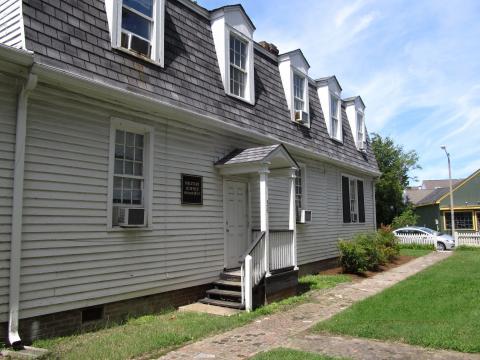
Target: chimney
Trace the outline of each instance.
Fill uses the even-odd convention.
[[[259,44],[261,46],[269,52],[276,56],[280,55],[279,54],[279,51],[277,47],[273,43],[269,43],[265,41],[260,41]]]

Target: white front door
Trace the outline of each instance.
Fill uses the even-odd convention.
[[[247,249],[248,243],[248,214],[247,191],[247,183],[232,181],[225,181],[225,208],[226,214],[225,218],[226,242],[226,268],[236,268],[240,267],[239,260]]]

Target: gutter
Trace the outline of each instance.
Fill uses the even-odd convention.
[[[37,84],[37,76],[30,72],[18,96],[17,110],[16,129],[15,159],[13,180],[13,199],[11,229],[10,269],[9,286],[9,314],[8,335],[9,341],[15,350],[23,348],[18,331],[19,325],[20,273],[21,269],[22,233],[23,199],[24,181],[25,150],[28,100],[30,94],[35,88]]]

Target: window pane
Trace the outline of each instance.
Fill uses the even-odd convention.
[[[331,132],[332,130],[332,136],[334,137],[338,137],[338,120],[334,118],[332,118],[332,127]]]
[[[125,132],[120,130],[116,130],[116,144],[124,144],[125,140]]]
[[[135,190],[137,191],[132,191],[132,204],[136,204],[138,205],[142,203],[142,192],[139,190]]]
[[[454,212],[455,224],[456,229],[473,229],[473,213],[471,212]],[[447,229],[451,229],[451,213],[449,212],[445,212],[445,217],[446,227]]]
[[[125,163],[121,160],[115,160],[114,167],[114,173],[117,174],[123,174],[124,172],[123,167],[123,163]]]
[[[302,100],[304,99],[304,78],[296,74],[294,76],[294,97],[299,99]]]
[[[113,193],[113,202],[116,203],[121,203],[122,201],[121,197],[122,191],[120,190],[114,190]]]
[[[338,118],[338,99],[332,96],[331,97],[331,109],[332,117],[337,118]]]
[[[135,160],[138,161],[143,162],[143,150],[141,149],[135,148]]]
[[[134,175],[137,176],[142,176],[143,174],[143,164],[141,163],[135,162],[134,167]]]
[[[127,146],[125,150],[125,159],[130,160],[134,160],[134,147],[131,147]]]
[[[136,134],[135,137],[135,147],[139,148],[143,148],[144,140],[144,135],[138,134]]]
[[[128,190],[127,191],[123,191],[123,199],[122,203],[125,204],[131,204],[131,199],[132,191]]]
[[[115,158],[122,159],[124,158],[124,147],[125,146],[116,144],[115,147]]]
[[[146,15],[146,16],[153,17],[153,0],[123,0],[123,4],[140,12]]]
[[[122,178],[120,177],[116,177],[115,175],[114,180],[114,189],[122,189]]]
[[[130,11],[123,7],[122,12],[122,28],[131,32],[137,35],[146,39],[151,40],[151,28],[152,22]]]
[[[133,175],[133,162],[129,161],[125,161],[125,172],[123,172],[127,175]]]
[[[149,42],[136,36],[132,36],[130,47],[130,49],[138,53],[146,56],[149,57],[151,53],[151,46]]]
[[[133,179],[132,182],[132,189],[135,190],[141,190],[142,188],[142,181],[137,179]]]
[[[135,134],[127,132],[126,135],[126,145],[129,146],[134,146],[135,136]]]

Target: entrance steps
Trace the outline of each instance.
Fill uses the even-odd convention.
[[[225,271],[220,274],[220,279],[212,283],[213,289],[207,290],[205,298],[198,301],[203,304],[218,306],[239,310],[244,310],[244,306],[241,301],[241,277],[240,270],[233,270],[229,271]]]

